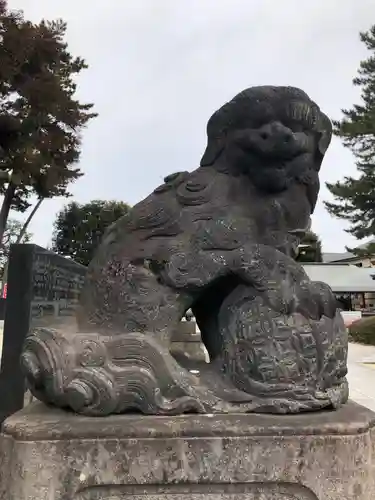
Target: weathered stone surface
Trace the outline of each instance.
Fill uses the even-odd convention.
[[[172,500],[367,500],[375,498],[375,437],[374,432],[375,414],[351,402],[337,411],[283,416],[250,414],[222,415],[197,415],[166,417],[124,415],[101,418],[85,417],[46,407],[37,401],[6,420],[0,442],[1,500],[110,500],[141,499],[162,500],[167,496]]]
[[[105,415],[133,410],[157,414],[191,412],[259,412],[292,413],[338,407],[347,401],[348,389],[346,380],[347,334],[332,291],[326,284],[310,281],[300,264],[294,260],[299,240],[309,226],[319,190],[319,170],[331,138],[331,122],[301,89],[265,86],[246,89],[210,117],[207,128],[208,143],[199,168],[192,172],[179,172],[168,176],[163,184],[110,227],[88,270],[77,317],[80,332],[35,330],[27,340],[22,359],[24,370],[34,394],[44,401],[89,415]],[[170,337],[190,307],[196,318],[211,361],[195,379],[187,368],[168,352]]]

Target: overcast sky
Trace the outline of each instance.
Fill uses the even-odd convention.
[[[10,7],[23,9],[26,17],[33,20],[63,18],[68,22],[67,42],[72,53],[84,57],[90,67],[79,80],[79,96],[81,100],[94,103],[99,116],[84,132],[80,166],[85,175],[71,187],[75,201],[84,202],[94,199],[115,199],[135,204],[160,183],[163,176],[178,170],[192,170],[197,167],[206,142],[205,127],[210,114],[241,90],[249,86],[264,84],[298,86],[305,90],[331,118],[340,118],[340,108],[347,108],[359,100],[359,90],[350,83],[361,61],[366,55],[365,47],[359,40],[359,31],[367,30],[375,21],[375,0],[316,0],[308,2],[298,0],[108,0],[104,2],[84,0],[9,0]],[[329,194],[323,186],[313,221],[313,229],[322,237],[324,251],[340,251],[354,242],[345,231],[345,224],[327,214],[321,201],[329,198]],[[345,150],[338,139],[334,139],[322,167],[321,181],[333,181],[355,173],[354,161],[349,151]],[[58,199],[45,202],[30,227],[36,243],[45,246],[50,242],[55,215],[67,200]]]

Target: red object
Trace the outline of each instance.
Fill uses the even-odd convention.
[[[3,298],[6,298],[7,296],[7,283],[5,283],[3,287]]]

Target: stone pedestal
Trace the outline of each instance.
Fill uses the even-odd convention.
[[[172,334],[170,350],[173,355],[182,356],[186,357],[188,359],[195,361],[208,362],[208,354],[202,342],[200,331],[197,331],[197,324],[193,321],[185,321],[180,323],[179,326]]]
[[[116,416],[102,418],[86,418],[48,408],[37,401],[5,421],[1,437],[0,500],[165,500],[314,500],[369,500],[375,498],[375,437],[374,432],[375,414],[353,402],[338,411],[293,416],[251,415],[192,415],[173,417]]]

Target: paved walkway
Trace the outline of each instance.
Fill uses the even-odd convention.
[[[349,344],[348,367],[348,377],[350,396],[354,401],[375,411],[375,346],[365,346],[357,344]]]

